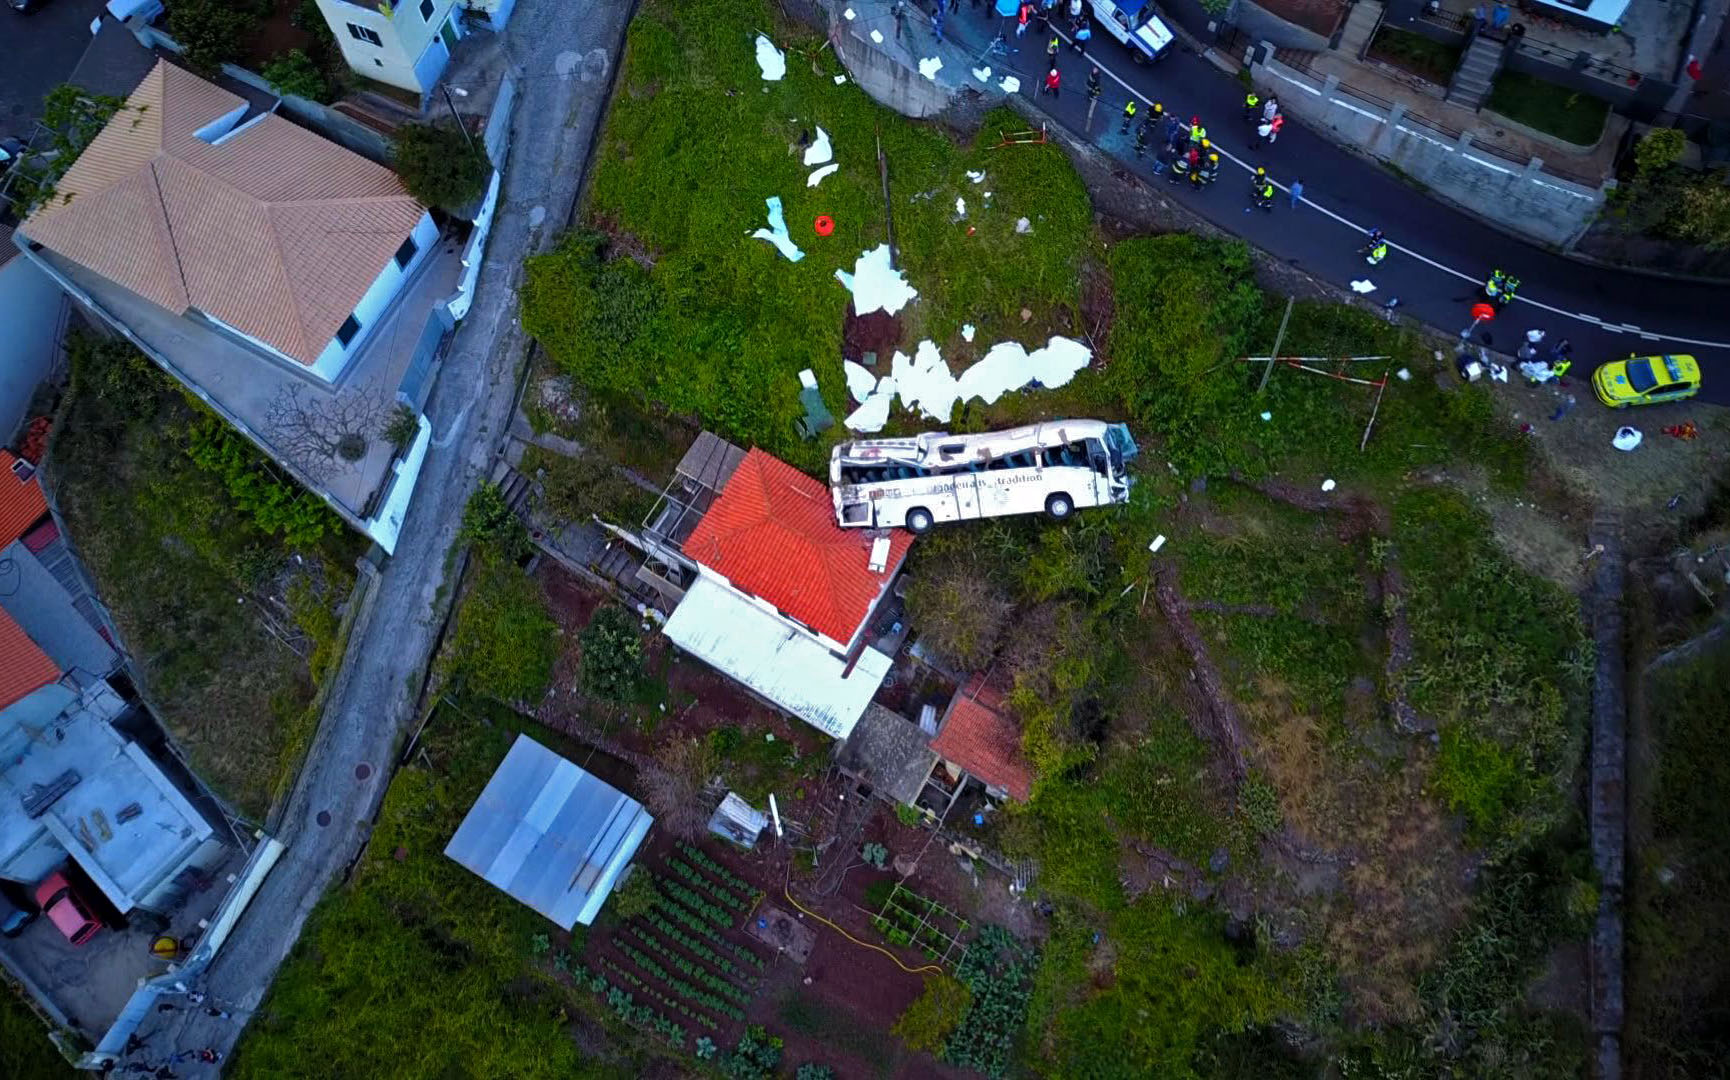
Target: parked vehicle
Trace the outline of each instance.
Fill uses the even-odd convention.
[[[37,918],[38,911],[23,887],[8,881],[0,881],[0,936],[15,937]]]
[[[1694,357],[1687,355],[1656,355],[1609,362],[1599,367],[1593,374],[1592,383],[1597,396],[1604,404],[1617,409],[1633,406],[1684,400],[1698,394],[1700,387],[1700,368]]]
[[[46,5],[47,0],[7,0],[8,6],[19,13],[26,14],[31,13]]]
[[[1067,519],[1077,508],[1127,502],[1131,484],[1125,466],[1139,451],[1126,426],[1094,420],[1055,420],[1002,432],[967,435],[928,433],[910,438],[859,440],[839,445],[832,450],[830,481],[838,523],[843,527],[904,527],[921,534],[940,522],[1044,511],[1055,520]]]
[[[1174,43],[1174,36],[1154,11],[1152,0],[1090,0],[1095,23],[1111,36],[1128,48],[1137,63],[1153,62],[1162,58]]]
[[[90,941],[103,926],[93,913],[94,907],[78,891],[62,870],[57,870],[36,886],[35,899],[39,908],[73,945],[80,946]]]

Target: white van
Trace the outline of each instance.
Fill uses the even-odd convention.
[[[830,483],[838,524],[843,527],[905,527],[916,534],[928,531],[935,523],[1042,511],[1058,521],[1067,518],[1078,508],[1127,502],[1131,483],[1125,466],[1139,451],[1126,426],[1094,420],[1055,420],[1002,432],[967,435],[928,433],[909,438],[861,440],[839,444],[831,453]]]
[[[1154,11],[1152,0],[1090,0],[1095,25],[1127,47],[1138,64],[1160,60],[1173,44],[1174,36]]]

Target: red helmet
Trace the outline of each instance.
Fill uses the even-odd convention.
[[[1191,123],[1193,125],[1199,125],[1201,121],[1199,115],[1194,115],[1196,116],[1192,116]]]

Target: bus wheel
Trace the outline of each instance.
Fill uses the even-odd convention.
[[[923,507],[910,509],[905,516],[905,524],[908,529],[915,534],[924,534],[932,528],[934,520],[930,512]]]
[[[1056,520],[1064,520],[1071,516],[1074,506],[1070,497],[1063,493],[1054,493],[1048,497],[1045,503],[1045,510],[1050,517]]]

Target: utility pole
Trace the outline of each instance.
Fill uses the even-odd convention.
[[[1276,339],[1265,368],[1257,390],[1258,395],[1264,392],[1274,366],[1279,356],[1279,352],[1295,301],[1295,297],[1289,297],[1280,325],[1276,334]]]
[[[470,151],[475,151],[475,144],[462,118],[455,108],[448,85],[441,84],[440,88],[447,103],[448,108],[459,130],[463,135]]]

